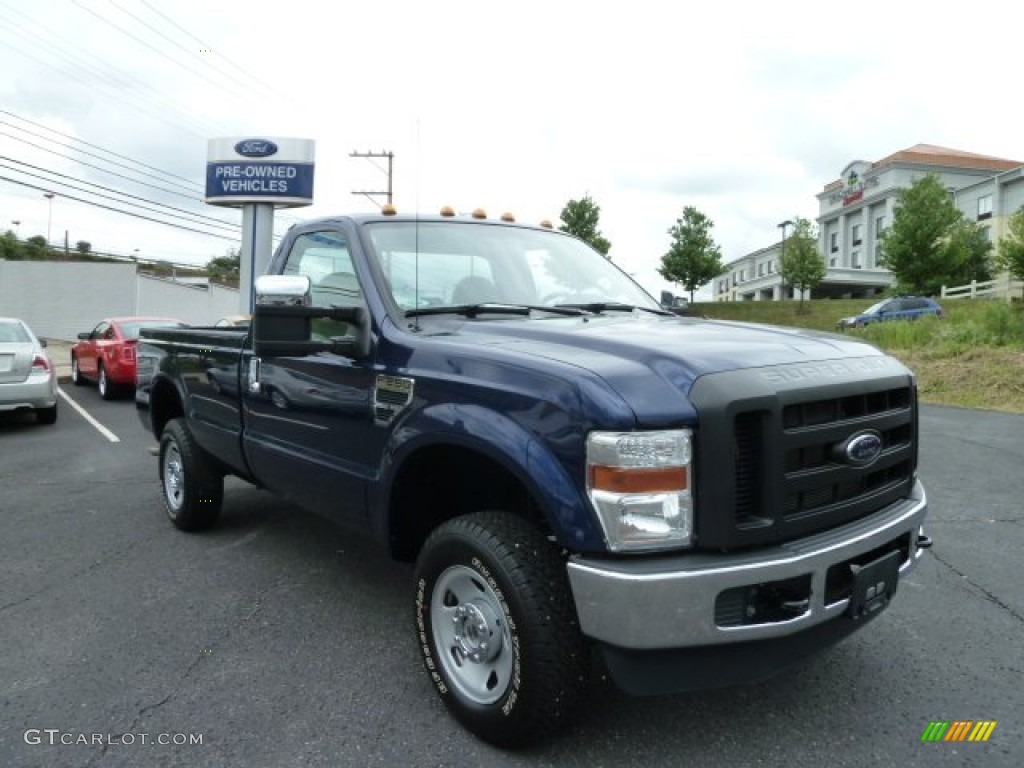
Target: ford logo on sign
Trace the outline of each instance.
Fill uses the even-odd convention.
[[[236,143],[234,147],[236,153],[245,157],[254,158],[259,158],[271,156],[278,152],[278,147],[274,142],[263,139],[248,139]]]
[[[877,432],[873,431],[863,431],[855,434],[836,447],[842,459],[853,465],[863,467],[872,463],[882,454],[883,442],[881,435]]]

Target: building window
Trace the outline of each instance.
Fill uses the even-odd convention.
[[[764,276],[764,271],[765,267],[764,263],[762,263],[758,265],[758,277],[760,277]]]
[[[885,224],[885,216],[880,216],[875,219],[875,234],[876,238],[880,236],[884,230]]]
[[[991,218],[992,214],[992,195],[986,195],[978,198],[978,212],[977,219],[980,220]]]
[[[774,273],[775,269],[774,261],[770,260],[768,263],[768,270],[769,274],[770,274]]]
[[[858,269],[862,268],[860,261],[860,255],[859,251],[853,251],[851,254],[851,264],[852,268]]]
[[[837,263],[837,259],[835,257],[831,257],[829,262],[829,266],[831,267],[835,267]]]
[[[990,226],[982,227],[982,232],[985,238],[988,242],[992,242],[992,230]]]
[[[838,233],[831,233],[830,238],[830,251],[834,253],[839,250],[838,243]]]
[[[861,236],[861,224],[854,224],[851,231],[852,239],[852,245],[856,246],[861,244],[862,241]]]

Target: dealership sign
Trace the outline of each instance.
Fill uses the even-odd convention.
[[[248,204],[270,204],[276,207],[288,207],[310,205],[313,201],[314,161],[314,141],[309,139],[253,137],[209,139],[206,178],[206,202],[215,205],[232,206]]]

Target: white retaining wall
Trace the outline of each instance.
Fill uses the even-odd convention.
[[[54,339],[74,340],[79,332],[90,331],[104,317],[143,315],[174,317],[192,325],[210,325],[222,316],[239,313],[239,294],[237,290],[213,286],[206,287],[180,284],[171,280],[138,275],[134,264],[76,262],[0,261],[0,316],[13,316],[24,320],[38,336]]]

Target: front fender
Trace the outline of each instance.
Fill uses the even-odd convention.
[[[380,540],[387,540],[388,520],[394,482],[408,459],[424,449],[434,446],[455,446],[474,451],[494,461],[514,475],[534,499],[559,543],[572,552],[606,552],[603,534],[582,490],[582,456],[579,477],[575,479],[547,442],[506,415],[479,405],[446,403],[428,407],[412,414],[393,431],[384,455],[379,482],[371,489],[370,508],[378,511],[370,522]],[[583,445],[582,431],[579,436],[560,435],[568,444]]]

